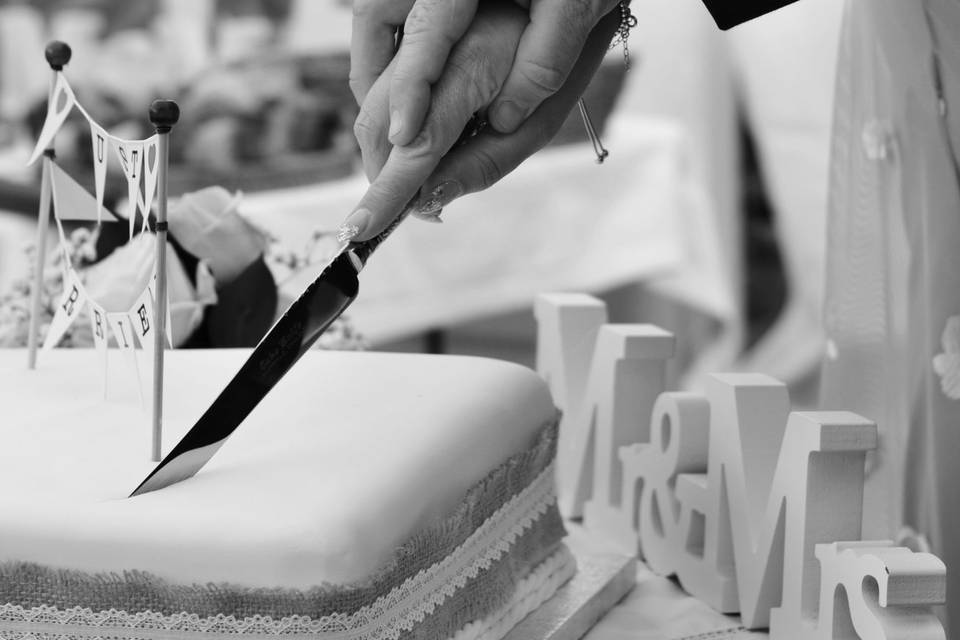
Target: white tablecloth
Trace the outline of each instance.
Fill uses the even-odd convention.
[[[739,617],[720,614],[702,602],[686,594],[675,581],[655,575],[641,562],[637,564],[637,583],[633,590],[589,631],[583,640],[767,640],[767,633],[746,631],[741,625]],[[599,552],[605,551],[602,540],[586,533],[582,527],[573,523],[567,523],[571,544],[577,548]]]
[[[764,632],[752,632],[742,628],[737,616],[724,616],[716,612],[700,601],[685,594],[675,582],[655,575],[641,563],[637,571],[637,585],[626,598],[603,617],[583,640],[766,640],[769,635]]]
[[[535,156],[491,190],[462,199],[445,209],[443,226],[409,220],[380,249],[361,276],[361,293],[350,312],[359,329],[375,344],[474,319],[531,307],[535,294],[553,290],[599,291],[644,280],[706,313],[725,320],[733,316],[733,295],[725,278],[714,217],[709,202],[690,175],[690,148],[681,130],[667,121],[623,117],[610,123],[604,139],[612,154],[604,166],[595,165],[591,148],[587,144],[548,149]],[[247,195],[240,212],[294,249],[303,245],[312,230],[334,230],[362,197],[367,181],[359,177],[331,183]],[[317,272],[312,268],[284,284],[282,294],[294,297]]]

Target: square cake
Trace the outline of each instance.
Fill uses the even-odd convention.
[[[25,351],[0,351],[0,636],[4,639],[177,639],[181,638],[496,639],[553,594],[576,571],[573,559],[562,543],[564,529],[556,507],[553,471],[558,416],[545,384],[531,371],[509,363],[475,358],[367,353],[309,352],[270,393],[197,476],[168,488],[133,498],[126,497],[155,465],[149,459],[149,412],[139,405],[132,369],[112,353],[107,400],[97,353],[80,349],[43,353],[37,370],[27,371]],[[174,351],[167,355],[164,448],[172,448],[241,365],[248,351]]]

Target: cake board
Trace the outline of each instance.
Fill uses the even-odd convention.
[[[637,564],[635,559],[607,550],[597,541],[588,536],[579,525],[566,523],[570,534],[564,541],[577,560],[577,573],[541,606],[522,620],[505,636],[503,640],[579,640],[608,612],[629,594],[636,583]]]

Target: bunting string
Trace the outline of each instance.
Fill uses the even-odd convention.
[[[98,223],[103,221],[103,206],[106,177],[111,155],[113,155],[127,181],[128,188],[127,211],[130,238],[134,235],[136,214],[139,210],[143,217],[141,231],[145,229],[156,191],[158,176],[157,133],[143,140],[132,140],[114,136],[101,126],[77,100],[74,92],[64,72],[58,70],[45,120],[36,144],[27,164],[33,165],[51,144],[73,110],[79,112],[87,122],[90,129],[92,154],[94,170],[95,203],[91,208],[94,217],[74,218],[69,219],[95,219]]]

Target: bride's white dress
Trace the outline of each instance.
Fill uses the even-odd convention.
[[[960,3],[956,0],[849,0],[838,67],[837,108],[832,155],[825,320],[828,341],[821,397],[822,407],[854,410],[879,422],[882,439],[867,486],[865,536],[889,537],[903,524],[925,537],[948,566],[948,612],[960,627],[960,431],[960,139]]]

